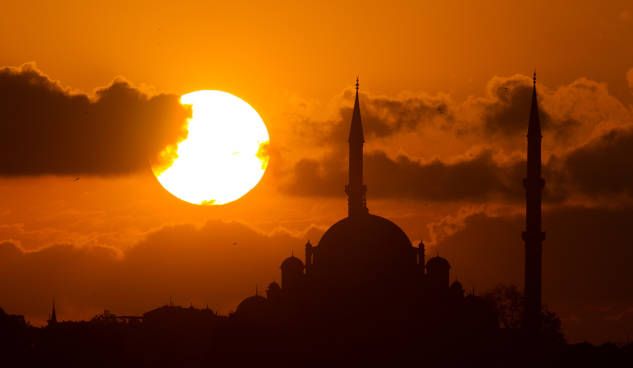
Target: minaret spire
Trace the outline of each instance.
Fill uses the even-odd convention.
[[[55,325],[57,322],[56,313],[55,302],[55,298],[53,298],[52,303],[52,308],[50,316],[48,323],[50,325]]]
[[[349,181],[345,188],[348,198],[348,216],[351,217],[368,213],[366,205],[366,187],[363,183],[363,150],[364,138],[359,103],[359,80],[357,76],[355,87],[356,91],[355,100],[350,130],[349,141]]]
[[[542,139],[536,88],[536,75],[534,71],[533,82],[533,89],[527,137],[528,142],[527,149],[527,176],[524,180],[524,186],[526,190],[526,229],[522,234],[525,245],[525,308],[523,324],[526,329],[535,330],[541,329],[541,285],[542,263],[542,243],[546,237],[541,227],[542,219],[542,193],[545,183],[541,175],[541,139]]]

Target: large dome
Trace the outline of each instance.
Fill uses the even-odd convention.
[[[410,241],[406,234],[395,224],[389,220],[379,216],[368,214],[344,218],[331,226],[323,235],[318,245],[321,253],[329,248],[352,247],[359,246],[365,248],[381,248],[402,249],[408,251],[412,246]]]
[[[416,264],[417,248],[413,248],[407,235],[394,223],[384,218],[368,214],[363,214],[346,218],[338,222],[328,229],[321,239],[318,246],[314,250],[314,271],[324,277],[331,279],[337,283],[343,280],[354,280],[361,281],[386,277],[397,277]]]
[[[334,287],[350,288],[388,280],[403,279],[411,276],[417,262],[417,248],[413,248],[406,234],[394,223],[382,217],[364,213],[345,218],[330,227],[321,238],[318,246],[313,248],[314,256],[314,262],[310,267],[312,274],[318,279],[323,281],[326,289]]]

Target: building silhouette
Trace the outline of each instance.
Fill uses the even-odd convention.
[[[193,308],[193,306],[185,307],[170,305],[165,305],[147,312],[140,317],[135,317],[141,320],[144,326],[151,329],[178,329],[189,330],[211,328],[215,327],[219,318],[216,313],[207,307],[202,309]],[[133,316],[114,316],[118,321],[130,321],[136,318]]]
[[[524,185],[526,192],[526,230],[521,234],[525,244],[525,302],[523,326],[530,330],[539,330],[541,326],[541,285],[542,263],[542,243],[546,237],[541,227],[542,217],[542,192],[546,182],[541,176],[541,142],[542,138],[538,108],[536,86],[536,74],[534,72],[532,97],[527,136],[527,176],[524,180]]]
[[[409,346],[413,342],[449,346],[457,341],[464,346],[478,340],[499,338],[497,313],[487,300],[472,294],[467,294],[458,280],[451,283],[451,266],[448,260],[438,255],[427,259],[425,243],[421,242],[415,247],[401,228],[386,218],[370,213],[367,204],[367,188],[363,179],[363,151],[364,139],[357,78],[354,105],[349,133],[348,182],[344,188],[347,195],[348,215],[330,227],[316,244],[305,243],[305,256],[303,260],[293,254],[282,261],[280,283],[271,282],[262,296],[257,292],[239,303],[234,312],[222,317],[211,310],[175,306],[171,303],[138,316],[117,316],[107,312],[90,322],[110,326],[141,327],[154,334],[178,331],[171,343],[180,346],[179,338],[188,333],[201,336],[223,336],[216,347],[227,346],[231,349],[241,345],[249,335],[250,343],[266,349],[276,349],[279,344],[293,351],[313,350],[315,344],[328,344],[319,346],[337,356],[350,349],[364,350],[368,346],[393,351]],[[526,190],[526,230],[523,234],[526,250],[526,279],[524,325],[527,329],[539,329],[541,320],[540,277],[541,244],[544,237],[541,228],[541,195],[544,182],[541,176],[540,144],[541,138],[534,78],[534,85],[528,133],[528,173],[524,182]],[[57,323],[54,301],[48,326]],[[65,322],[57,324],[55,330],[73,328],[74,324]],[[269,339],[266,344],[260,345],[262,339]]]
[[[54,299],[46,328],[33,328],[21,316],[9,315],[0,308],[0,361],[7,366],[176,367],[273,365],[279,367],[317,364],[337,367],[372,366],[510,367],[611,366],[630,366],[633,361],[633,344],[619,348],[612,343],[596,347],[586,344],[568,344],[558,335],[546,332],[548,321],[541,312],[541,247],[544,235],[541,229],[541,200],[544,181],[541,177],[540,126],[534,77],[528,136],[528,164],[526,180],[525,282],[524,329],[498,327],[498,311],[485,298],[466,293],[458,280],[450,284],[450,262],[438,255],[427,260],[424,242],[413,246],[404,232],[394,223],[369,212],[366,199],[367,188],[363,182],[363,135],[358,93],[358,80],[349,140],[349,181],[345,188],[348,198],[348,216],[331,226],[316,244],[306,243],[304,261],[292,254],[281,263],[281,283],[271,282],[263,295],[255,294],[244,299],[230,315],[223,316],[207,308],[176,306],[171,298],[169,303],[138,316],[114,315],[107,310],[88,321],[57,321]]]
[[[325,232],[316,246],[308,242],[305,248],[305,266],[297,257],[290,257],[282,262],[282,289],[291,290],[299,285],[311,288],[313,293],[348,293],[349,289],[359,292],[370,287],[372,293],[378,291],[384,292],[405,287],[418,291],[431,288],[438,290],[442,288],[448,290],[450,264],[444,258],[434,257],[426,264],[424,243],[420,243],[418,248],[413,247],[407,235],[395,224],[390,220],[370,213],[367,207],[366,198],[367,187],[363,180],[363,149],[364,139],[358,92],[359,86],[357,78],[355,99],[349,135],[349,179],[345,189],[348,199],[348,216],[334,224]]]
[[[366,198],[367,188],[363,180],[363,152],[364,138],[359,99],[359,86],[357,78],[355,87],[356,91],[348,141],[349,147],[349,176],[345,191],[348,203],[348,215],[331,226],[314,246],[309,240],[305,246],[305,256],[304,261],[293,255],[281,262],[281,285],[274,282],[269,285],[266,297],[255,295],[247,298],[237,307],[235,318],[253,321],[255,316],[271,318],[308,320],[325,319],[330,323],[337,320],[364,322],[380,320],[384,322],[398,320],[408,324],[422,321],[424,313],[436,313],[436,317],[450,310],[455,311],[465,304],[474,303],[474,295],[467,298],[461,284],[457,282],[450,284],[450,262],[438,256],[426,259],[424,242],[414,247],[408,237],[399,226],[386,218],[370,213]],[[485,312],[473,320],[492,320]]]

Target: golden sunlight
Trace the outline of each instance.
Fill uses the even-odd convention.
[[[170,167],[153,167],[153,171],[161,185],[172,194],[185,201],[201,205],[218,205],[237,200],[248,192],[260,181],[267,167],[269,158],[267,150],[269,139],[267,128],[259,115],[248,103],[237,97],[225,92],[214,90],[201,90],[186,94],[181,97],[181,104],[192,105],[192,116],[188,123],[188,138],[178,144],[176,157]]]

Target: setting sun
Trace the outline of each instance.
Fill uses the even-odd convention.
[[[207,205],[215,205],[224,204],[238,199],[252,189],[261,179],[266,169],[268,162],[267,148],[269,140],[267,128],[259,115],[248,103],[237,97],[225,92],[213,90],[202,90],[183,95],[180,103],[192,106],[192,116],[188,122],[188,137],[178,145],[173,162],[170,167],[153,167],[153,171],[161,185],[172,194],[183,200],[194,204]]]

